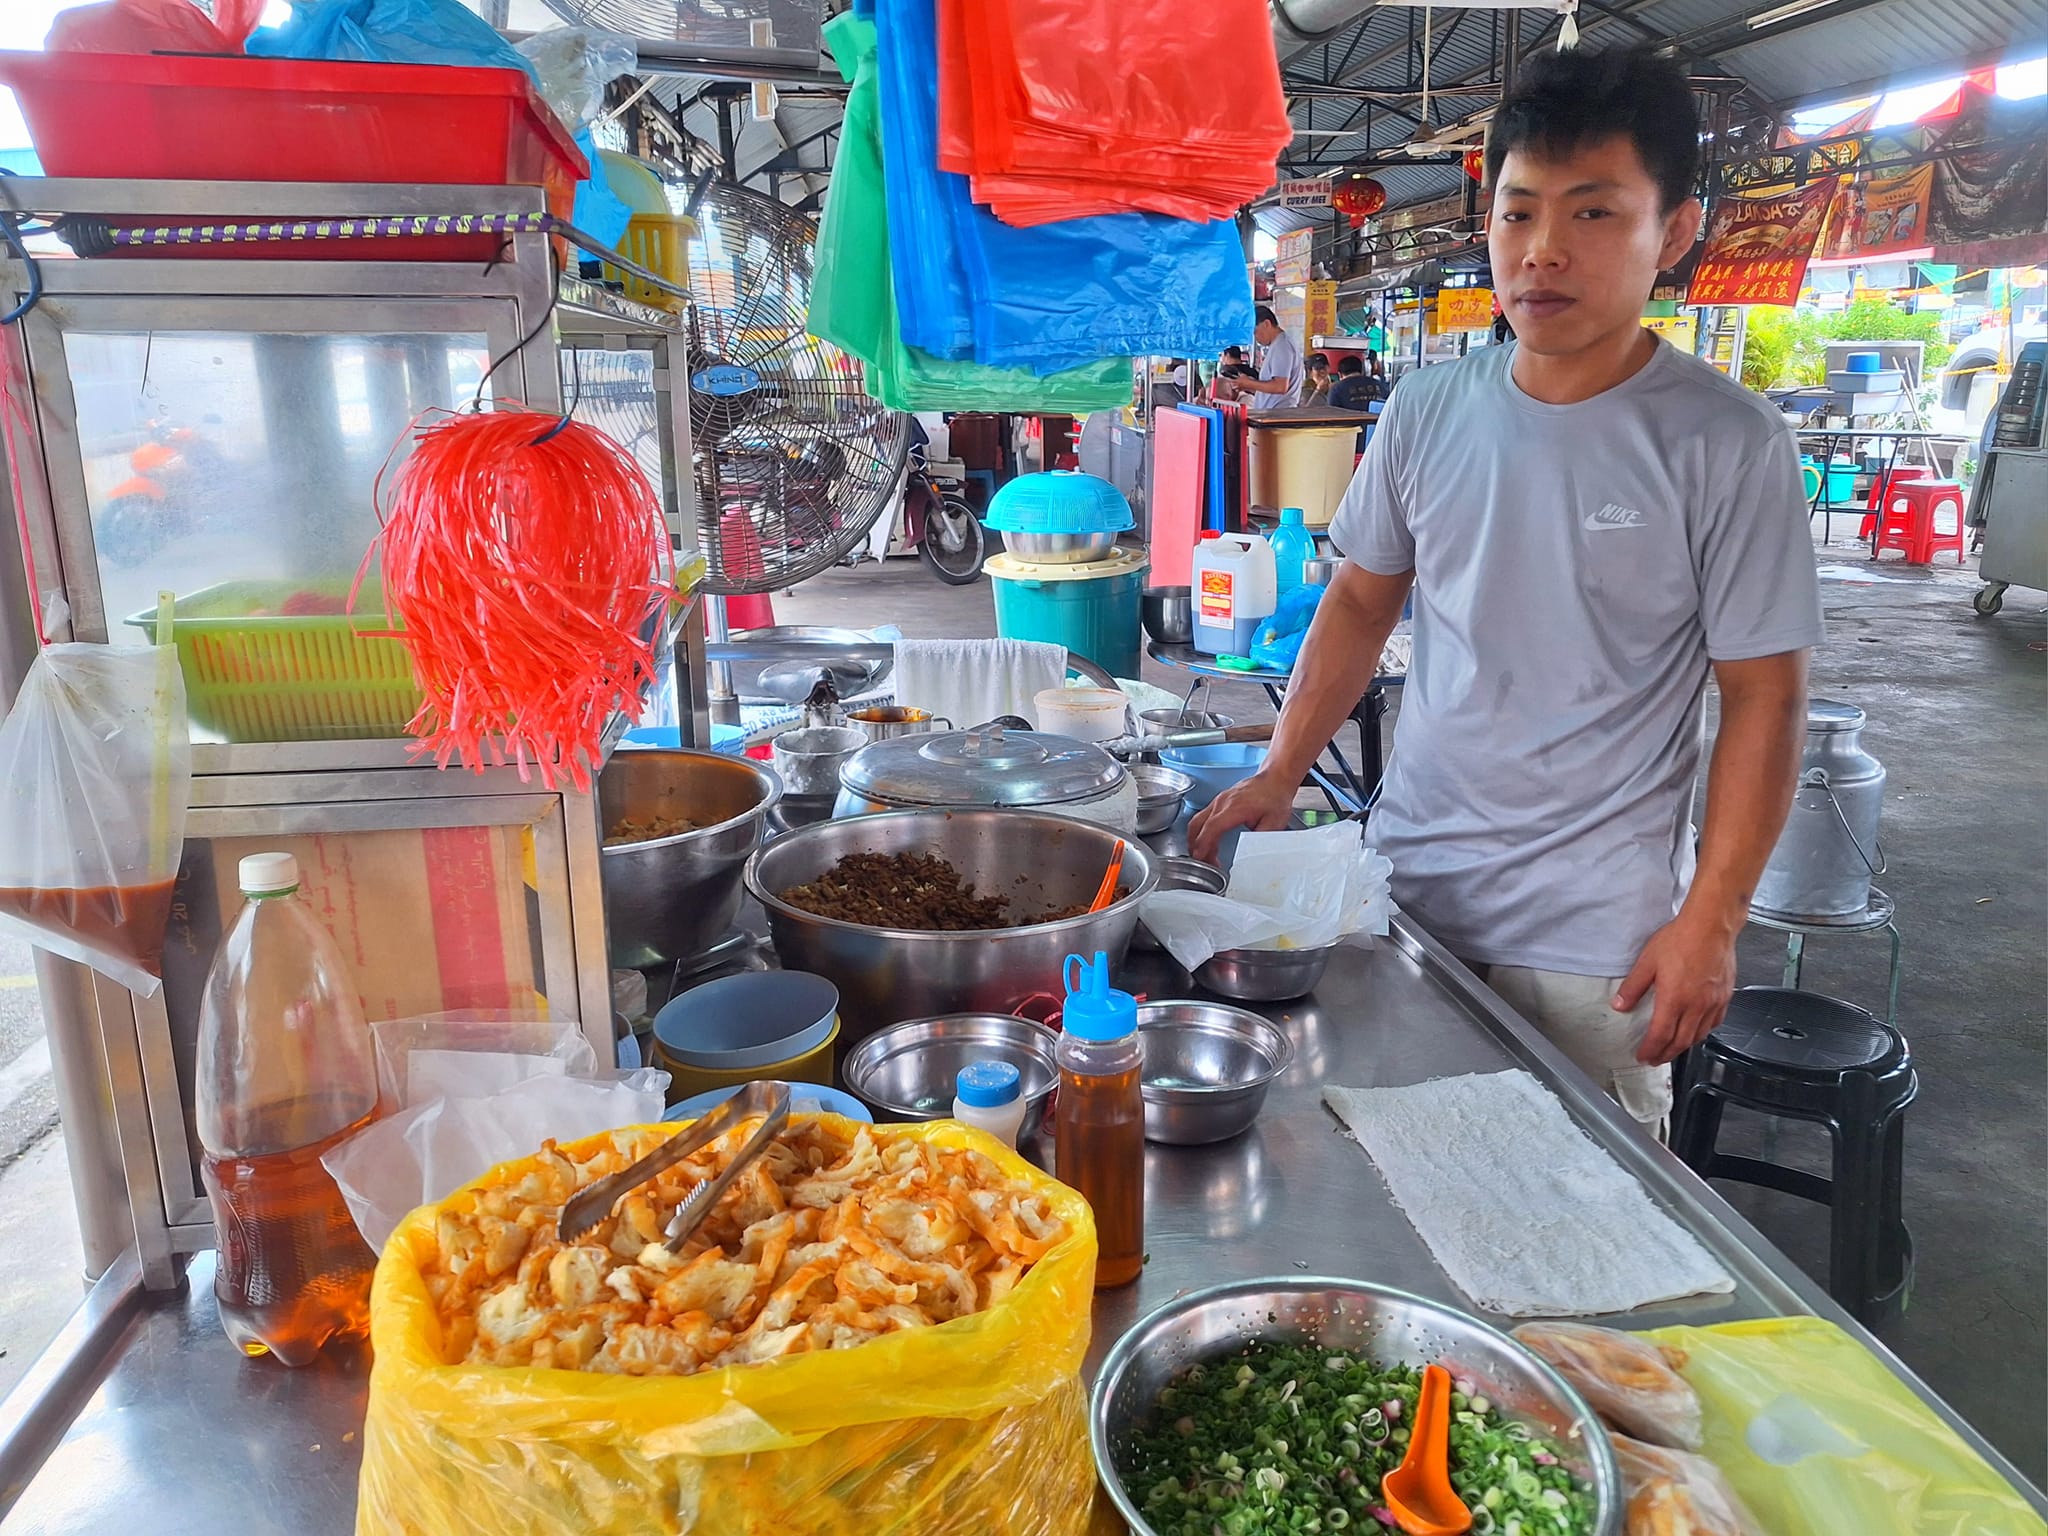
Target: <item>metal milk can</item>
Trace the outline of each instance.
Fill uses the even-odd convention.
[[[1885,868],[1878,836],[1885,771],[1881,763],[1861,746],[1860,733],[1867,720],[1864,710],[1848,703],[1816,698],[1809,701],[1807,734],[1797,794],[1786,825],[1755,891],[1752,906],[1775,917],[1826,923],[1855,917],[1869,907],[1871,880]]]

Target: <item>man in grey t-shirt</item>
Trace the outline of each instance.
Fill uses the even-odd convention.
[[[1566,52],[1530,68],[1497,113],[1488,141],[1493,276],[1519,341],[1413,373],[1391,400],[1330,531],[1347,558],[1303,649],[1265,770],[1219,799],[1191,830],[1195,853],[1207,857],[1230,827],[1283,825],[1302,777],[1363,690],[1413,584],[1416,645],[1395,747],[1368,834],[1394,862],[1396,898],[1646,1125],[1661,1126],[1670,1107],[1668,1062],[1719,1023],[1734,987],[1734,938],[1791,801],[1803,723],[1806,651],[1821,638],[1818,591],[1793,439],[1764,401],[1639,326],[1656,273],[1685,251],[1698,229],[1696,117],[1682,72],[1643,54]],[[1711,672],[1723,697],[1696,871],[1688,815],[1701,753],[1703,688]]]
[[[1294,406],[1300,403],[1306,372],[1301,350],[1279,325],[1274,310],[1261,304],[1255,312],[1254,339],[1258,347],[1258,375],[1256,379],[1240,378],[1232,382],[1232,398],[1244,399],[1255,409]]]

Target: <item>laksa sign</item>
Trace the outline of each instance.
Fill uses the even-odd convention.
[[[1794,192],[1764,197],[1723,196],[1717,203],[1709,223],[1706,245],[1693,277],[1687,299],[1689,305],[1794,305],[1836,189],[1836,178],[1829,177]]]

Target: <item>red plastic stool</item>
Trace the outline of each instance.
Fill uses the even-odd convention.
[[[1873,478],[1865,503],[1869,510],[1861,522],[1858,533],[1859,540],[1870,540],[1877,526],[1878,513],[1891,486],[1909,481],[1933,478],[1933,470],[1924,466],[1896,466],[1887,474],[1881,472]]]
[[[1960,566],[1965,560],[1964,505],[1963,489],[1957,482],[1931,479],[1900,483],[1886,497],[1870,558],[1875,559],[1888,547],[1904,552],[1907,563],[1929,564],[1937,550],[1954,549]]]

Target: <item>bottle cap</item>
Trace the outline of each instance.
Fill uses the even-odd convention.
[[[1110,987],[1106,952],[1096,952],[1092,965],[1079,955],[1068,955],[1064,970],[1066,995],[1062,1017],[1063,1031],[1085,1041],[1112,1041],[1134,1034],[1137,1027],[1137,1005],[1133,995]]]
[[[245,856],[239,861],[238,872],[240,888],[245,895],[279,894],[293,890],[299,885],[299,872],[295,857],[291,853],[269,852]]]
[[[1282,507],[1280,522],[1284,526],[1300,526],[1305,525],[1305,516],[1302,508],[1296,507]]]
[[[1014,1102],[1021,1096],[1021,1074],[1016,1066],[1007,1061],[975,1061],[959,1070],[956,1079],[956,1096],[962,1104],[977,1108],[995,1108]]]

